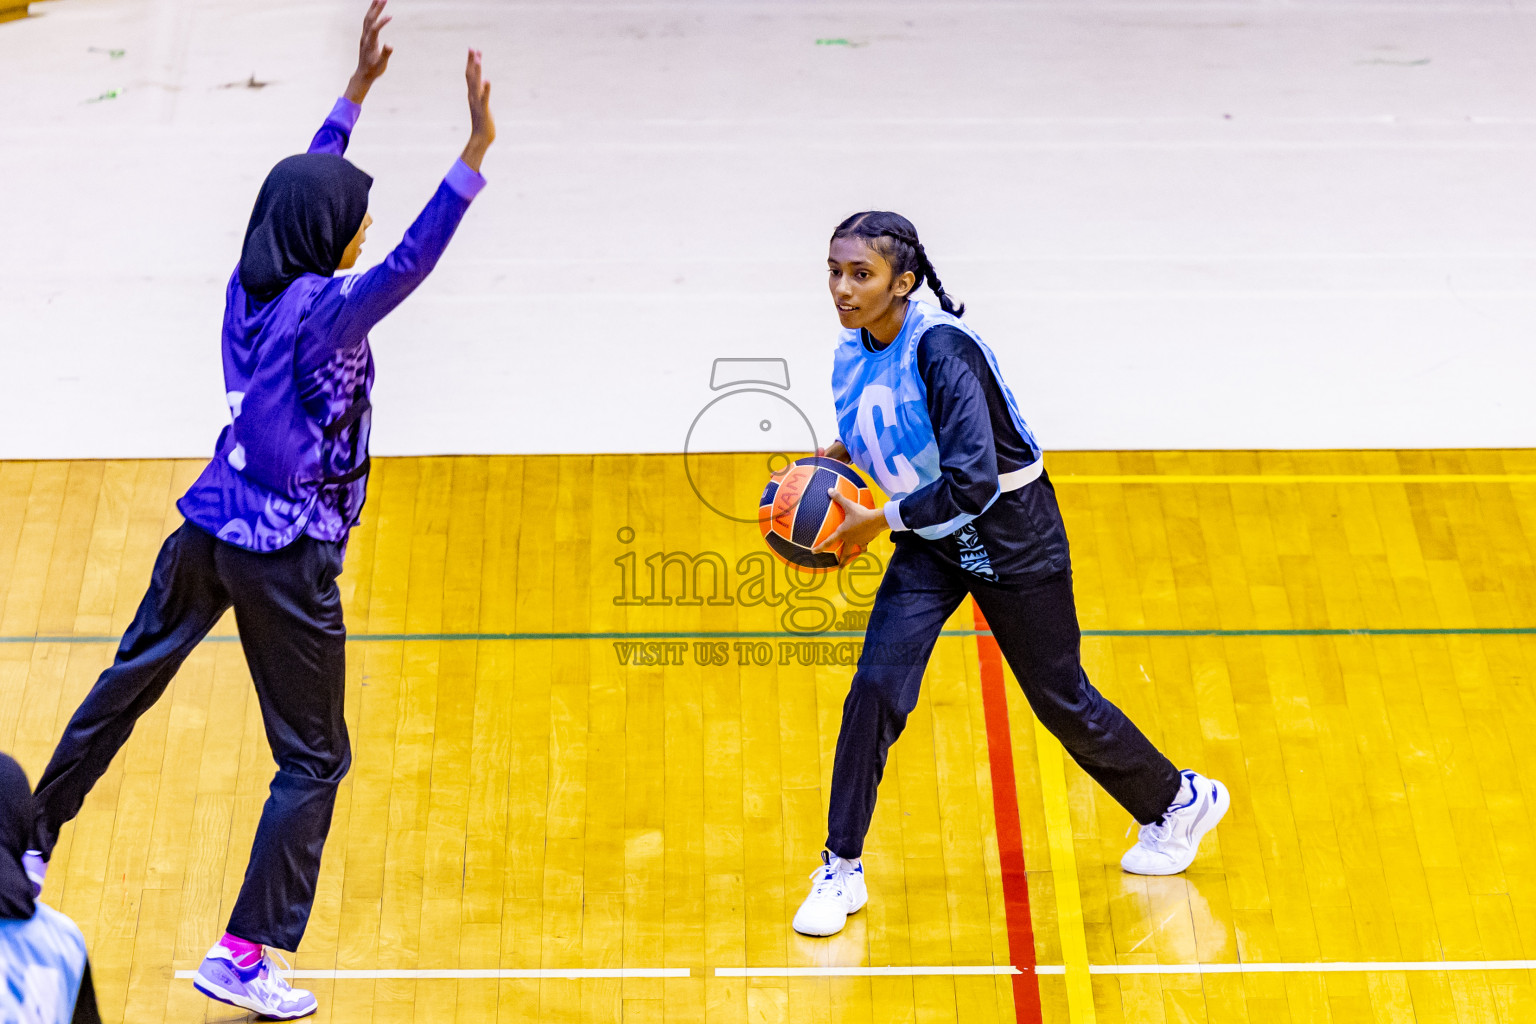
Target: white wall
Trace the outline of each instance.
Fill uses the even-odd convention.
[[[861,207],[897,208],[916,221],[947,285],[966,301],[1048,448],[1536,446],[1530,391],[1536,363],[1536,7],[1529,0],[1458,3],[878,3],[740,2],[524,3],[393,0],[394,65],[368,101],[349,156],[376,176],[369,262],[397,239],[463,143],[462,48],[484,48],[502,137],[485,165],[490,182],[431,281],[377,330],[376,453],[675,451],[710,393],[710,362],[719,355],[788,358],[797,401],[826,440],[834,431],[825,381],[836,324],[823,285],[824,241],[838,218]],[[207,453],[224,418],[217,343],[222,294],[258,184],[272,162],[302,148],[351,72],[361,1],[47,0],[30,20],[0,26],[0,457],[177,456]],[[725,448],[759,441],[753,412],[716,439]],[[254,75],[266,88],[224,87]]]

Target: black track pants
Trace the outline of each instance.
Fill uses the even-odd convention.
[[[37,787],[36,848],[50,856],[62,826],[76,816],[86,796],[128,738],[138,718],[157,701],[186,657],[231,605],[260,704],[267,738],[278,768],[257,829],[247,871],[227,929],[243,939],[287,950],[297,949],[308,921],[337,788],[350,766],[350,748],[344,717],[345,631],[337,579],[342,567],[343,545],[303,537],[277,552],[255,553],[227,544],[185,523],[162,545],[148,590],[110,668],[103,673],[71,719]],[[230,736],[228,756],[237,757],[239,736]]]
[[[1118,708],[1093,688],[1080,664],[1080,636],[1069,569],[1030,584],[1007,586],[985,583],[939,556],[931,545],[915,538],[899,541],[876,597],[860,659],[843,711],[831,786],[827,848],[838,857],[859,858],[872,815],[889,748],[901,733],[918,697],[923,674],[942,626],[967,595],[972,593],[1036,715],[1086,772],[1142,824],[1158,821],[1179,793],[1179,771]]]

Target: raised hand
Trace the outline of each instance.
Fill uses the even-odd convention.
[[[471,137],[460,158],[478,173],[484,155],[495,138],[495,123],[489,104],[491,84],[483,78],[482,55],[480,51],[471,49],[468,53],[465,71],[471,120]]]
[[[359,46],[358,65],[350,81],[345,96],[354,103],[361,103],[372,85],[385,71],[393,51],[392,47],[381,44],[380,31],[393,19],[383,13],[388,0],[372,0],[365,15]]]

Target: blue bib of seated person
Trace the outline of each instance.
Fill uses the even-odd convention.
[[[978,344],[1002,392],[1013,422],[1038,459],[1041,449],[1018,409],[1014,398],[999,372],[995,357],[978,335],[959,319],[923,301],[910,300],[901,332],[891,344],[876,352],[866,347],[860,330],[844,330],[836,352],[832,384],[840,436],[855,465],[871,475],[892,498],[900,498],[937,480],[941,474],[939,451],[926,400],[926,386],[917,368],[917,349],[923,334],[931,328],[942,325],[958,328]]]
[[[0,1021],[33,1024],[67,1024],[74,1018],[74,1010],[87,966],[85,942],[79,928],[68,918],[42,903],[37,903],[33,917],[24,920],[0,919]]]

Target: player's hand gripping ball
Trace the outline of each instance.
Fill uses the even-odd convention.
[[[829,489],[836,489],[840,495],[869,509],[876,507],[869,486],[855,469],[833,458],[810,456],[798,460],[772,476],[762,496],[759,513],[760,528],[770,549],[783,561],[815,571],[832,571],[863,550],[840,545],[818,552],[811,550],[836,530],[846,518],[843,510],[828,494]]]

